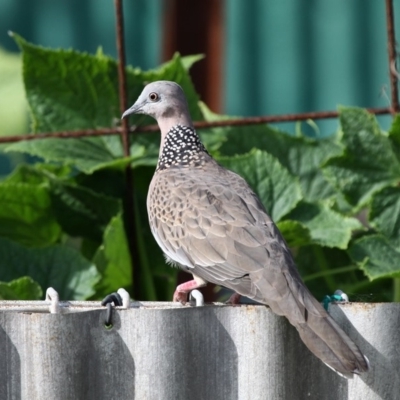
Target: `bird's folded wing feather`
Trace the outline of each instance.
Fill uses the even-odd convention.
[[[193,273],[208,281],[225,286],[256,300],[270,305],[276,313],[287,315],[287,310],[281,310],[281,301],[286,300],[285,307],[290,309],[292,322],[304,320],[304,307],[310,313],[321,314],[321,306],[308,292],[301,280],[285,242],[275,225],[254,193],[243,179],[232,172],[221,169],[208,175],[202,174],[201,177],[192,176],[190,180],[177,170],[173,173],[169,172],[169,188],[172,193],[179,193],[179,196],[170,195],[162,206],[169,211],[169,216],[151,223],[157,227],[154,231],[168,257],[192,269]]]

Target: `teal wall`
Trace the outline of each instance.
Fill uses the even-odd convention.
[[[48,47],[72,48],[93,53],[101,45],[105,53],[115,57],[116,53],[115,34],[115,21],[114,2],[109,0],[0,0],[0,45],[9,50],[18,51],[12,39],[7,37],[7,31],[11,30],[17,32],[29,41]],[[161,40],[162,12],[162,0],[127,0],[124,5],[126,27],[125,25],[128,62],[144,69],[155,67],[161,62]]]
[[[225,71],[225,106],[229,113],[240,115],[265,115],[312,111],[333,110],[339,104],[366,107],[388,107],[388,99],[380,93],[385,85],[390,98],[387,55],[387,40],[385,26],[385,2],[381,0],[253,0],[249,1],[228,0],[226,17],[227,27],[227,43]],[[336,121],[319,122],[321,133],[326,134],[336,129]],[[396,29],[400,35],[400,12],[399,2],[395,0]],[[382,123],[387,126],[389,117],[380,117]],[[293,129],[293,124],[280,124],[285,128]]]

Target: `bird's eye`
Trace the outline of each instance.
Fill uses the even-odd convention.
[[[149,94],[149,99],[154,102],[158,100],[159,98],[158,94],[154,92],[153,92]]]

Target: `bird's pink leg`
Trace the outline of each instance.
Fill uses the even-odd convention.
[[[206,286],[206,282],[200,278],[196,276],[194,276],[194,280],[188,281],[180,285],[178,285],[174,293],[173,297],[173,301],[176,302],[178,301],[184,304],[187,302],[188,293],[193,290],[202,287]]]
[[[240,303],[239,302],[241,297],[241,295],[237,293],[233,293],[230,298],[226,301],[226,304],[236,305]]]

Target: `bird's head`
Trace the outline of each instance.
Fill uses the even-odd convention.
[[[122,119],[131,114],[143,114],[148,115],[156,119],[160,127],[162,134],[166,134],[173,126],[180,124],[186,126],[192,127],[192,123],[188,108],[187,102],[182,88],[174,82],[168,81],[157,81],[146,85],[136,102],[127,110],[122,114]]]

